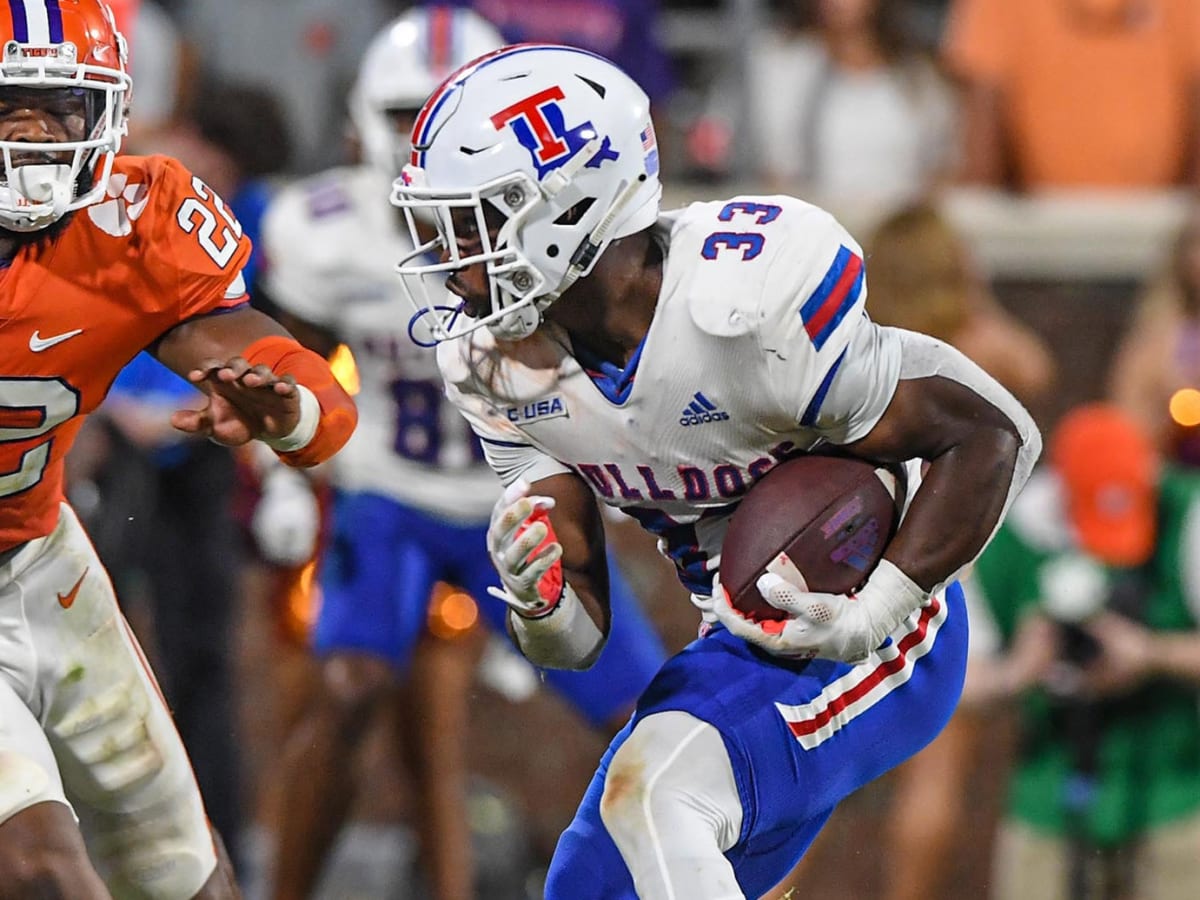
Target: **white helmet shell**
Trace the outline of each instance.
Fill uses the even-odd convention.
[[[391,22],[369,43],[350,94],[349,114],[362,142],[366,162],[394,179],[398,175],[409,153],[407,135],[398,134],[390,113],[397,110],[415,112],[446,77],[469,61],[501,46],[504,42],[499,32],[485,19],[471,10],[437,5],[410,10]]]
[[[434,308],[413,294],[426,277],[482,262],[488,266],[492,305],[491,313],[469,321],[457,314],[435,315],[432,340],[454,338],[485,324],[501,339],[521,339],[538,327],[541,312],[578,278],[587,274],[610,241],[648,228],[656,219],[661,198],[658,151],[646,93],[613,63],[588,51],[560,45],[514,45],[480,58],[450,78],[427,101],[414,124],[410,164],[394,185],[393,202],[412,216],[433,208],[441,231],[440,239],[402,262],[399,271],[419,311]],[[474,207],[484,250],[469,257],[460,256],[450,210]],[[494,236],[488,236],[483,217],[483,200],[503,215],[505,223]],[[447,253],[447,263],[422,264],[433,249]]]

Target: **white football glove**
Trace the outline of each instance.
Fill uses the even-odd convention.
[[[523,480],[519,480],[507,488],[493,510],[487,536],[489,554],[502,582],[502,588],[490,587],[488,593],[503,601],[521,617],[537,618],[547,615],[555,609],[563,596],[564,582],[560,559],[564,550],[557,539],[546,512],[554,506],[553,498],[527,494],[531,486]]]
[[[764,573],[757,581],[758,590],[770,605],[787,613],[789,617],[780,621],[753,622],[731,607],[727,593],[716,577],[711,598],[697,598],[697,606],[735,635],[775,655],[798,659],[824,658],[859,663],[879,646],[912,612],[928,604],[931,596],[888,560],[881,560],[863,588],[855,596],[810,592],[773,573]]]
[[[284,465],[276,465],[267,471],[263,479],[261,496],[255,508],[251,523],[251,530],[261,554],[267,561],[278,565],[291,566],[306,562],[314,553],[320,526],[320,512],[318,502],[309,480],[302,474]]]

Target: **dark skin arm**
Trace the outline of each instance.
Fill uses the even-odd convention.
[[[294,380],[288,376],[278,377],[265,365],[251,366],[240,354],[257,339],[270,336],[291,336],[280,324],[257,310],[246,308],[230,313],[198,317],[177,325],[160,340],[156,354],[158,360],[194,384],[208,396],[208,403],[200,410],[178,410],[172,415],[171,424],[182,431],[212,438],[219,443],[236,446],[254,439],[281,437],[290,433],[299,420],[299,396]]]
[[[529,493],[554,498],[555,506],[549,513],[550,521],[563,548],[562,565],[565,579],[572,586],[589,615],[602,632],[607,636],[611,621],[608,574],[603,523],[598,504],[592,491],[578,475],[560,474],[535,482]]]
[[[884,555],[924,589],[929,589],[978,554],[1000,517],[1020,445],[1015,427],[1000,411],[973,392],[949,379],[934,377],[900,382],[888,410],[868,436],[844,448],[851,453],[874,461],[899,463],[914,458],[928,459],[931,463],[904,523]],[[597,502],[585,482],[575,474],[562,474],[536,482],[529,493],[551,497],[557,502],[549,514],[563,552],[563,572],[597,626],[607,634],[610,621],[604,533]]]
[[[883,417],[866,437],[844,448],[851,454],[875,461],[897,463],[918,457],[931,463],[905,519],[883,555],[926,591],[975,557],[993,531],[1002,511],[1022,441],[1014,425],[1001,411],[974,392],[949,379],[935,376],[901,381]]]
[[[341,341],[337,334],[330,330],[289,313],[280,311],[278,315],[278,321],[304,346],[323,357],[328,358]]]

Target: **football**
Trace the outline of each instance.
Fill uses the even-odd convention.
[[[811,455],[783,461],[751,487],[733,514],[722,546],[720,578],[734,608],[753,621],[781,620],[787,615],[767,603],[756,588],[757,579],[768,570],[813,592],[848,593],[863,585],[897,528],[904,499],[903,470],[883,467],[852,457]]]

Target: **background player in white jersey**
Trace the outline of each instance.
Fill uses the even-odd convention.
[[[473,12],[434,6],[412,10],[391,23],[368,48],[351,99],[351,116],[365,152],[362,165],[333,169],[283,190],[266,216],[263,241],[269,264],[266,289],[297,333],[324,352],[340,340],[349,344],[358,366],[360,425],[330,471],[337,492],[332,540],[320,563],[323,601],[314,643],[324,661],[321,693],[286,749],[280,777],[306,789],[285,791],[276,881],[277,898],[307,897],[349,804],[343,776],[377,701],[411,663],[415,645],[424,632],[431,590],[438,579],[462,586],[482,601],[494,575],[484,541],[490,512],[501,492],[466,421],[445,398],[432,349],[411,341],[407,327],[411,312],[394,273],[395,260],[413,248],[400,214],[388,203],[388,189],[408,154],[407,133],[422,102],[454,67],[503,43],[491,26]],[[593,725],[615,733],[666,655],[627,589],[621,586],[617,603],[624,619],[613,648],[590,673],[547,672],[547,680]],[[425,867],[438,899],[470,894],[471,866],[467,864],[465,734],[452,733],[436,751],[416,754],[436,757],[439,775],[418,778],[424,815]],[[467,698],[443,693],[432,716],[465,723]],[[495,629],[504,630],[503,608],[489,603],[484,608]],[[427,726],[432,741],[444,730]]]
[[[427,102],[414,124],[412,157],[392,195],[415,227],[418,215],[437,214],[441,236],[401,262],[400,273],[431,337],[443,340],[437,355],[450,395],[469,418],[508,491],[494,513],[488,539],[517,645],[537,665],[584,669],[602,649],[610,624],[597,498],[635,516],[659,535],[709,624],[705,635],[667,662],[642,697],[631,724],[614,740],[552,862],[546,894],[550,899],[759,897],[788,872],[842,797],[921,748],[941,729],[958,697],[965,663],[966,624],[961,591],[953,579],[986,545],[1040,451],[1040,439],[1026,411],[987,375],[950,347],[916,333],[875,326],[866,316],[862,253],[855,241],[825,212],[788,196],[742,197],[659,215],[658,157],[645,93],[610,62],[572,48],[525,45],[486,55],[447,80]],[[827,446],[888,464],[926,460],[927,472],[882,560],[856,598],[812,593],[770,574],[758,584],[768,601],[789,613],[784,625],[767,630],[735,613],[715,578],[728,514],[750,484],[783,457]],[[453,308],[421,291],[439,272],[463,302]]]

